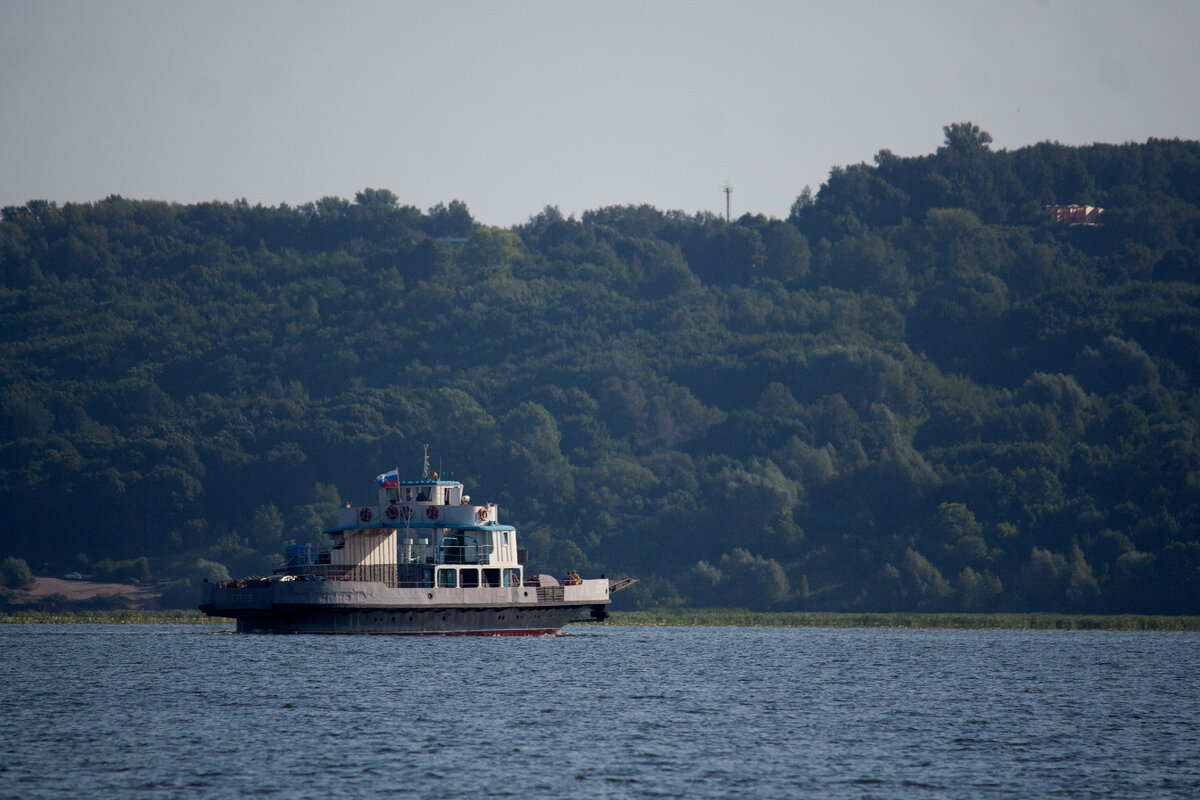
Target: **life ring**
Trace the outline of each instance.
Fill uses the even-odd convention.
[[[399,512],[406,522],[412,518],[413,510],[411,506],[406,505],[399,508]]]
[[[360,510],[358,515],[360,520],[363,522],[368,522],[372,519],[373,515],[372,510],[368,507],[362,507]]]
[[[397,508],[393,505],[389,505],[385,512],[386,515],[389,520],[395,520],[399,517],[399,512]]]
[[[487,507],[481,507],[478,511],[478,517],[481,522],[488,520],[488,511]]]
[[[428,519],[433,520],[438,519],[439,514],[438,510],[436,506],[427,506],[425,513]]]

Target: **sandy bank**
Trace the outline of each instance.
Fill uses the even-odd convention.
[[[101,595],[122,595],[128,598],[134,607],[154,606],[160,594],[155,586],[124,583],[106,583],[36,576],[36,585],[27,593],[35,598],[58,594],[65,596],[69,601],[85,601]]]

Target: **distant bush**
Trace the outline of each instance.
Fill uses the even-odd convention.
[[[199,602],[199,593],[193,581],[187,578],[176,581],[164,588],[159,601],[160,607],[167,609],[179,609],[196,608]]]
[[[25,560],[13,557],[7,557],[0,565],[0,585],[10,589],[24,589],[32,587],[35,582],[32,572]]]
[[[230,579],[230,574],[227,568],[223,564],[205,559],[198,559],[193,569],[189,571],[189,577],[198,580],[206,578],[213,582],[225,581]]]
[[[148,560],[145,556],[134,559],[115,561],[110,558],[106,558],[94,564],[88,577],[97,581],[123,581],[133,577],[144,582],[151,580],[151,573]]]

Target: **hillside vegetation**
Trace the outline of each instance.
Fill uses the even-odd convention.
[[[7,514],[1,554],[97,578],[219,576],[269,571],[286,541],[318,541],[340,503],[373,495],[373,476],[393,467],[416,474],[425,441],[443,475],[465,480],[478,499],[498,501],[530,550],[533,569],[638,576],[639,584],[617,597],[625,607],[722,605],[762,610],[1200,613],[1200,143],[1175,141],[992,151],[987,133],[967,122],[946,127],[946,144],[931,155],[904,159],[882,149],[872,163],[835,168],[818,192],[802,191],[786,221],[748,214],[734,221],[638,206],[604,207],[567,220],[553,206],[513,230],[480,225],[459,201],[420,212],[382,188],[294,207],[108,199],[82,205],[36,201],[3,210],[0,238],[0,497]],[[1054,224],[1042,211],[1047,203],[1085,203],[1105,208],[1100,226]]]

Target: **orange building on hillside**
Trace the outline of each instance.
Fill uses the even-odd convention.
[[[1088,205],[1081,205],[1075,204],[1065,205],[1051,204],[1044,207],[1045,213],[1053,222],[1069,224],[1090,225],[1099,225],[1105,209]]]

